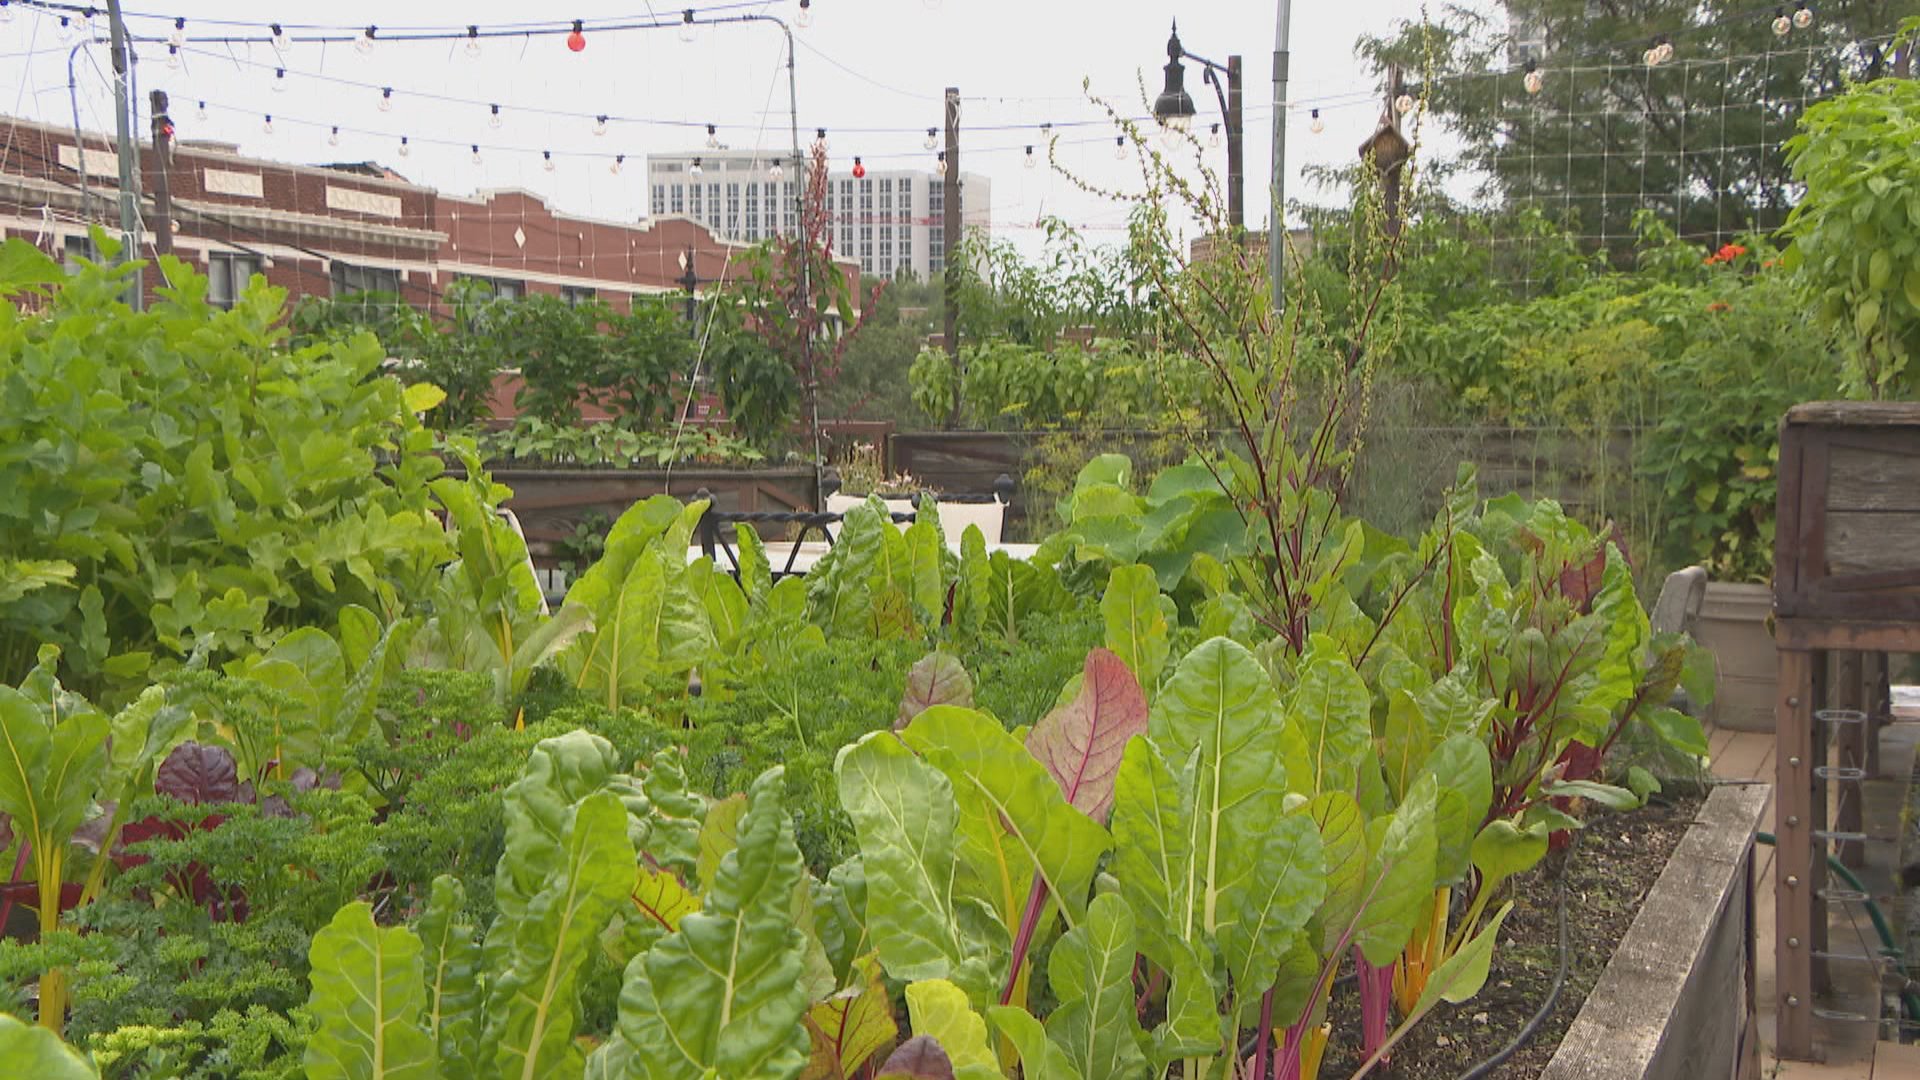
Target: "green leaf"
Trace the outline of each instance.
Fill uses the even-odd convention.
[[[1282,960],[1325,898],[1327,885],[1324,848],[1314,819],[1298,812],[1275,821],[1253,860],[1256,866],[1252,888],[1240,919],[1222,926],[1217,934],[1218,944],[1237,992],[1235,1001],[1243,1027],[1248,1025],[1247,1011],[1257,1004],[1262,991],[1275,983]]]
[[[1140,951],[1165,970],[1173,971],[1191,933],[1193,883],[1189,871],[1194,855],[1191,814],[1199,747],[1190,751],[1178,772],[1169,766],[1160,748],[1149,737],[1135,737],[1127,743],[1116,778],[1112,833],[1115,843],[1111,871],[1120,882],[1120,892],[1140,922]]]
[[[1354,926],[1354,942],[1369,962],[1377,966],[1391,965],[1405,945],[1421,917],[1430,910],[1435,864],[1434,818],[1438,787],[1430,775],[1417,782],[1412,792],[1389,819],[1377,819],[1369,825],[1368,845],[1370,850],[1365,898]]]
[[[805,1077],[854,1077],[867,1061],[897,1038],[897,1027],[889,995],[876,960],[870,956],[856,967],[854,985],[812,1006],[806,1017],[813,1054]]]
[[[578,976],[601,930],[633,888],[635,853],[627,834],[627,811],[617,796],[603,791],[588,795],[574,807],[560,839],[559,859],[541,888],[526,901],[524,915],[490,931],[490,952],[494,935],[502,936],[506,966],[489,989],[484,1043],[492,1048],[493,1067],[501,1076],[532,1078],[581,1071],[585,1056],[575,1042]],[[502,862],[515,857],[511,848]]]
[[[1329,637],[1313,636],[1297,685],[1287,704],[1287,715],[1304,737],[1311,771],[1309,777],[1287,777],[1288,789],[1310,795],[1332,790],[1353,791],[1357,782],[1360,758],[1370,746],[1372,734],[1370,725],[1371,695],[1365,684]]]
[[[1309,805],[1308,814],[1320,833],[1325,869],[1325,899],[1315,919],[1321,929],[1317,937],[1322,954],[1333,951],[1366,897],[1369,852],[1365,818],[1352,796],[1342,792],[1326,792],[1314,798]]]
[[[1477,738],[1466,735],[1455,735],[1442,742],[1433,752],[1426,763],[1426,771],[1438,784],[1434,821],[1436,844],[1435,868],[1438,881],[1460,880],[1467,873],[1472,842],[1491,805],[1493,788],[1490,756],[1485,744]]]
[[[1389,692],[1383,739],[1381,763],[1389,790],[1395,799],[1402,799],[1418,777],[1421,765],[1431,752],[1431,741],[1424,712],[1413,695],[1404,689],[1396,689]]]
[[[654,545],[643,551],[618,589],[594,615],[593,632],[582,635],[563,660],[563,668],[576,685],[615,710],[627,694],[643,690],[654,673],[684,671],[699,663],[712,648],[712,633],[705,611],[686,583],[685,573],[669,573],[662,546]]]
[[[1474,997],[1484,985],[1488,975],[1492,956],[1501,924],[1513,908],[1513,902],[1509,901],[1502,905],[1488,923],[1450,957],[1430,976],[1414,1010],[1414,1016],[1422,1015],[1443,1000],[1455,1004],[1460,1004]]]
[[[1014,926],[1026,901],[1024,887],[1008,892],[1003,882],[1040,875],[1074,923],[1083,917],[1093,876],[1111,841],[1105,829],[1071,806],[1046,768],[994,719],[976,711],[940,705],[919,714],[900,737],[949,779],[961,814],[960,856],[972,864],[972,879],[987,883],[978,898],[1013,916],[1007,923]]]
[[[1599,804],[1609,809],[1620,811],[1637,809],[1642,801],[1627,789],[1592,781],[1578,780],[1574,781],[1561,781],[1542,785],[1541,791],[1545,794],[1557,797],[1583,798]]]
[[[739,823],[749,809],[746,793],[739,793],[714,803],[708,809],[699,833],[699,853],[697,865],[697,876],[702,891],[711,889],[723,858],[737,847]]]
[[[1217,1054],[1224,1044],[1223,1021],[1219,1011],[1220,991],[1211,977],[1207,965],[1193,947],[1181,941],[1174,949],[1172,963],[1168,968],[1170,980],[1165,1019],[1151,1032],[1149,1053],[1153,1067],[1162,1071],[1174,1060]]]
[[[1141,1052],[1132,978],[1136,954],[1135,918],[1120,896],[1102,895],[1090,903],[1085,920],[1062,936],[1051,952],[1048,965],[1049,984],[1059,1003],[1045,1024],[1049,1039],[1065,1051],[1076,1072],[1082,1076],[1121,1078],[1144,1076],[1148,1066]]]
[[[446,392],[438,386],[428,383],[415,383],[406,387],[403,393],[403,399],[407,411],[417,414],[429,411],[444,402],[447,397]]]
[[[998,1080],[1001,1076],[996,1058],[989,1043],[985,1020],[970,1007],[967,993],[947,980],[932,979],[912,982],[906,987],[905,994],[913,1033],[935,1039],[951,1061],[956,1080]]]
[[[0,296],[11,296],[36,286],[49,285],[64,281],[66,276],[61,265],[31,243],[19,237],[9,237],[0,247]]]
[[[902,700],[894,724],[896,729],[903,728],[927,708],[942,704],[970,708],[973,704],[973,683],[959,658],[943,650],[936,650],[917,661],[909,668]]]
[[[1548,848],[1547,830],[1530,828],[1523,830],[1509,820],[1501,819],[1489,823],[1481,829],[1473,844],[1471,856],[1473,864],[1483,877],[1482,889],[1490,890],[1507,878],[1528,870],[1543,858]]]
[[[0,1014],[0,1066],[4,1066],[7,1075],[36,1080],[99,1080],[99,1072],[55,1033],[47,1028],[28,1024],[10,1015]],[[22,241],[12,238],[0,252],[0,273],[4,272],[6,251]]]
[[[1106,591],[1101,602],[1107,648],[1120,657],[1144,689],[1150,691],[1157,686],[1169,652],[1169,630],[1166,616],[1160,605],[1161,595],[1155,573],[1145,565],[1116,567],[1111,573]]]
[[[736,548],[739,560],[739,583],[752,607],[757,611],[763,609],[773,586],[771,566],[765,548],[757,531],[751,524],[736,522]]]
[[[1703,756],[1710,752],[1710,746],[1700,721],[1696,718],[1666,707],[1658,707],[1645,712],[1645,721],[1660,739],[1674,749],[1690,755]]]
[[[1023,1080],[1082,1080],[1082,1074],[1060,1046],[1049,1040],[1040,1022],[1019,1006],[990,1006],[987,1015],[994,1028],[1012,1044],[1020,1059]]]
[[[887,974],[901,981],[955,977],[983,996],[994,983],[994,967],[1005,965],[1005,931],[997,950],[982,947],[962,931],[961,907],[955,900],[956,847],[960,816],[952,784],[942,772],[918,757],[890,732],[872,733],[838,752],[835,767],[841,805],[853,822],[861,853],[867,890],[866,923]]]
[[[1662,790],[1659,780],[1650,772],[1638,765],[1629,767],[1627,779],[1629,788],[1644,806],[1651,795]]]
[[[656,1080],[696,1080],[717,1075],[742,1080],[785,1080],[798,1074],[808,1059],[809,1039],[802,1022],[809,1003],[796,984],[803,971],[807,940],[792,918],[794,892],[806,873],[794,839],[792,819],[782,803],[783,773],[775,767],[754,780],[735,850],[725,857],[701,911],[684,916],[678,930],[629,963],[620,1000],[620,1030],[634,1051],[629,1074]]]
[[[432,1038],[419,1026],[426,1001],[421,942],[408,929],[376,927],[369,904],[357,901],[344,907],[312,939],[310,950],[312,992],[307,1005],[317,1024],[306,1045],[304,1065],[309,1080],[428,1080],[439,1075],[437,1048]]]
[[[459,921],[466,905],[465,890],[457,878],[443,874],[433,879],[429,904],[416,926],[425,948],[424,971],[426,999],[422,1015],[422,1028],[438,1048],[439,1060],[459,1076],[471,1075],[476,1067],[472,1053],[481,1021],[481,994],[478,977],[481,964],[481,950],[474,938],[474,928]]]

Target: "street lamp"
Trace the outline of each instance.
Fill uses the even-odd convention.
[[[1191,58],[1203,67],[1203,81],[1214,88],[1225,120],[1227,139],[1229,224],[1237,234],[1244,229],[1244,189],[1241,56],[1231,55],[1224,66],[1186,51],[1178,38],[1176,21],[1167,46],[1169,59],[1165,67],[1165,86],[1153,105],[1155,118],[1170,132],[1189,131],[1196,112],[1194,101],[1184,87],[1183,58]]]

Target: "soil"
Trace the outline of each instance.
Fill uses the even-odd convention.
[[[1395,1048],[1390,1063],[1368,1075],[1386,1080],[1454,1080],[1506,1047],[1547,999],[1558,964],[1557,893],[1564,875],[1567,900],[1568,973],[1556,1006],[1524,1046],[1486,1076],[1491,1080],[1531,1080],[1545,1068],[1683,835],[1692,824],[1703,798],[1686,796],[1663,802],[1633,812],[1611,813],[1589,806],[1585,813],[1586,827],[1570,850],[1551,853],[1538,868],[1516,880],[1508,897],[1516,902],[1502,929],[1487,983],[1478,996],[1458,1006],[1442,1004]],[[1358,996],[1349,985],[1336,988],[1331,1010],[1335,1035],[1361,1031]],[[1363,1061],[1356,1045],[1329,1046],[1319,1075],[1327,1080],[1350,1076]]]

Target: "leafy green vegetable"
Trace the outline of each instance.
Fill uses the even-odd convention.
[[[312,1010],[320,1022],[306,1050],[306,1075],[317,1080],[429,1080],[440,1075],[435,1040],[420,1024],[427,1002],[420,939],[404,928],[379,928],[374,924],[371,906],[361,902],[343,907],[330,925],[314,936],[312,947]]]

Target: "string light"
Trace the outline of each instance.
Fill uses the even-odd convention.
[[[401,135],[397,152],[400,157],[407,157],[410,153],[410,142],[409,137]]]
[[[936,172],[937,175],[944,177],[947,170],[947,159],[945,150],[940,150],[937,155]]]
[[[364,56],[369,55],[374,51],[377,35],[377,26],[369,25],[363,32],[362,36],[355,41],[354,47],[357,52]]]
[[[830,147],[825,128],[816,128],[816,140],[814,145],[817,150],[823,153],[828,151]]]
[[[1322,134],[1325,130],[1325,121],[1322,119],[1319,108],[1312,108],[1310,115],[1310,131],[1315,134]]]
[[[710,149],[719,149],[721,144],[717,136],[717,126],[713,124],[707,124],[707,132],[706,147]]]
[[[478,144],[470,144],[471,154],[471,163],[477,166],[482,164],[482,158]]]
[[[479,37],[478,25],[468,25],[467,30],[467,39],[463,49],[469,58],[478,59],[482,53],[482,47]]]
[[[703,174],[702,158],[696,156],[692,161],[689,170],[690,175],[697,177]]]
[[[587,43],[583,31],[583,21],[578,19],[573,21],[571,30],[565,39],[566,46],[571,52],[578,53],[585,50]]]
[[[625,160],[625,154],[618,154],[608,168],[610,173],[616,176],[620,174]]]
[[[0,24],[10,24],[14,19],[14,15],[11,9],[9,0],[0,0]]]
[[[1125,136],[1117,136],[1114,156],[1116,160],[1125,160],[1127,156]]]
[[[1814,21],[1814,13],[1811,7],[1803,0],[1797,6],[1792,18],[1794,26],[1800,29],[1808,29]]]
[[[776,158],[769,167],[768,174],[771,180],[778,182],[784,179],[785,171],[784,167],[780,160]]]
[[[195,117],[198,122],[205,123],[208,118],[207,106],[205,100],[201,100],[197,102]]]
[[[284,31],[281,25],[277,23],[270,24],[271,43],[276,52],[283,56],[290,50],[292,43]]]
[[[338,147],[340,144],[340,132],[338,126],[332,126],[327,142],[330,147]]]
[[[854,159],[854,164],[851,171],[852,175],[855,179],[861,179],[865,177],[866,173],[861,157],[856,155]]]
[[[1523,82],[1526,92],[1531,95],[1537,95],[1542,91],[1544,84],[1543,74],[1538,70],[1536,61],[1529,59],[1525,63]]]
[[[603,114],[596,117],[592,133],[596,136],[604,136],[607,132],[609,119],[607,115]]]
[[[265,114],[262,128],[263,134],[270,136],[274,133],[273,121],[271,114]]]
[[[1220,147],[1222,142],[1219,123],[1213,123],[1210,127],[1210,131],[1208,141],[1208,147],[1216,149]]]
[[[393,91],[391,87],[384,87],[381,92],[381,98],[377,106],[379,112],[386,113],[391,112],[393,107]]]
[[[168,41],[169,46],[176,49],[185,47],[187,43],[186,30],[186,21],[184,17],[175,17],[173,29],[169,36]]]
[[[286,68],[276,68],[274,82],[272,86],[273,91],[277,93],[286,91]]]
[[[63,44],[72,42],[75,36],[75,30],[68,16],[60,15],[58,22],[59,27],[58,34],[59,39]]]
[[[1792,20],[1781,7],[1776,7],[1774,17],[1771,24],[1773,32],[1777,37],[1785,38],[1790,34],[1793,28]]]
[[[504,121],[500,105],[493,103],[490,107],[490,116],[488,122],[490,128],[496,130],[502,128]]]
[[[931,151],[935,149],[937,145],[937,132],[935,128],[930,127],[926,129],[926,134],[923,145],[926,150]]]
[[[554,172],[556,167],[550,150],[542,150],[543,171],[550,173]]]
[[[166,63],[167,69],[176,71],[181,68],[182,62],[178,46],[169,44],[167,48],[168,52]]]
[[[1033,146],[1029,145],[1025,148],[1024,168],[1031,169],[1036,168],[1036,159]]]
[[[695,21],[695,11],[690,8],[684,10],[681,24],[678,33],[681,41],[691,43],[697,39],[697,27]]]
[[[799,0],[796,26],[804,30],[812,25],[813,19],[811,8],[811,0]]]
[[[1414,98],[1409,94],[1403,93],[1397,97],[1394,103],[1396,111],[1403,116],[1409,114],[1414,108],[1416,103]]]

